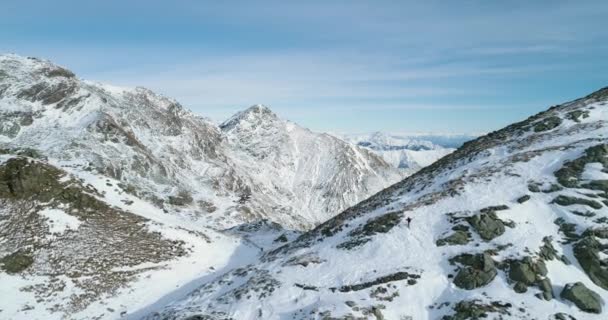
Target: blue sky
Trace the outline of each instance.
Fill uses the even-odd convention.
[[[244,108],[259,103],[268,105],[280,115],[317,131],[362,132],[377,131],[476,133],[490,131],[524,118],[555,104],[576,98],[608,85],[608,3],[604,1],[239,1],[52,1],[4,0],[0,14],[0,52],[47,58],[74,71],[82,78],[119,85],[144,86],[176,99],[195,112],[219,121]]]

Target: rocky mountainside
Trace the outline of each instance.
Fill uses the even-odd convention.
[[[273,190],[279,193],[282,207],[300,207],[300,215],[316,224],[323,222],[328,218],[327,212],[337,212],[353,204],[360,202],[373,193],[387,186],[387,181],[396,182],[400,177],[392,170],[387,170],[385,161],[363,148],[356,147],[330,135],[314,133],[291,122],[280,119],[267,107],[257,105],[237,114],[219,126],[229,142],[233,146],[231,156],[239,167],[247,168],[247,172],[253,176],[255,181],[264,185],[264,190]]]
[[[308,229],[400,179],[403,175],[376,155],[337,139],[308,131],[274,116],[245,124],[245,115],[261,110],[272,115],[268,108],[254,107],[233,118],[221,127],[187,110],[175,101],[142,88],[120,88],[79,79],[70,71],[44,60],[6,55],[0,57],[0,297],[0,319],[113,319],[143,316],[155,307],[183,297],[197,287],[232,269],[257,262],[261,254],[296,238],[302,229]],[[282,144],[264,139],[285,139]]]
[[[474,136],[464,135],[417,135],[395,134],[380,132],[375,132],[370,134],[344,134],[338,136],[346,141],[367,149],[379,155],[386,161],[395,167],[400,169],[407,174],[411,174],[432,163],[444,156],[450,153],[467,141],[474,139]]]
[[[605,303],[608,298],[608,270],[606,260],[608,237],[608,87],[578,100],[553,107],[546,111],[465,144],[457,150],[413,175],[354,206],[283,246],[265,254],[260,263],[241,267],[201,286],[186,297],[148,315],[147,319],[545,319],[604,319],[607,313]]]
[[[143,88],[125,89],[80,80],[70,71],[43,60],[9,55],[0,57],[0,146],[8,149],[29,148],[37,150],[59,165],[97,173],[119,180],[124,190],[155,203],[159,207],[201,224],[224,228],[261,219],[269,219],[293,230],[310,228],[400,179],[402,175],[375,155],[323,134],[314,133],[278,118],[268,108],[254,107],[237,115],[219,127],[187,110],[174,100],[163,97]]]

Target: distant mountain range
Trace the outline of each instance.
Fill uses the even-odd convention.
[[[416,135],[378,132],[367,134],[346,134],[336,135],[341,138],[358,146],[366,148],[383,157],[383,159],[392,165],[401,169],[408,174],[412,174],[423,167],[427,166],[444,156],[450,153],[467,141],[473,140],[476,136],[468,135],[430,135],[422,134]]]

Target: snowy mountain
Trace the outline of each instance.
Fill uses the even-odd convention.
[[[468,142],[442,159],[349,209],[281,247],[265,254],[260,263],[243,266],[201,286],[184,298],[148,315],[147,319],[508,319],[604,319],[607,313],[605,304],[608,298],[608,269],[606,265],[608,228],[608,87],[581,99],[553,107],[526,120]]]
[[[296,238],[302,229],[308,229],[401,179],[403,175],[374,154],[327,135],[314,133],[276,117],[266,108],[254,107],[232,118],[221,127],[187,110],[175,101],[142,88],[120,88],[79,79],[70,71],[46,61],[12,55],[0,56],[0,297],[0,319],[113,319],[143,316],[153,307],[181,298],[197,287],[234,268],[257,262],[261,254]],[[261,109],[268,117],[252,117]]]
[[[368,134],[343,134],[338,136],[346,141],[368,149],[382,157],[385,161],[409,174],[411,174],[432,163],[444,156],[450,153],[467,141],[474,139],[474,136],[466,135],[426,135],[420,134],[414,135],[378,132]]]
[[[163,97],[143,88],[118,88],[77,79],[71,72],[46,61],[9,55],[0,57],[0,146],[7,148],[32,148],[64,165],[101,174],[120,180],[125,190],[151,201],[159,207],[201,224],[224,228],[261,219],[268,219],[289,228],[298,229],[310,228],[400,179],[402,175],[375,155],[323,134],[314,133],[278,118],[268,108],[254,107],[237,115],[219,127],[187,110],[174,100]]]
[[[320,223],[328,219],[328,212],[337,212],[364,199],[375,191],[379,191],[387,186],[387,182],[395,182],[401,177],[392,170],[388,170],[386,162],[365,149],[353,146],[330,135],[314,133],[291,122],[280,119],[267,107],[257,105],[235,115],[220,126],[230,145],[234,146],[231,157],[239,167],[245,168],[248,173],[252,175],[258,184],[262,183],[265,190],[273,190],[279,194],[282,207],[292,207],[300,208],[299,215],[316,224]]]

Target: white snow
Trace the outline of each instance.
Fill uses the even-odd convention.
[[[590,163],[586,165],[582,175],[581,178],[587,180],[608,180],[608,173],[602,171],[604,166],[600,163]]]
[[[68,230],[77,230],[81,223],[81,221],[77,218],[71,215],[67,214],[64,210],[60,209],[54,209],[46,208],[38,212],[47,219],[46,221],[50,231],[52,233],[62,234]]]

